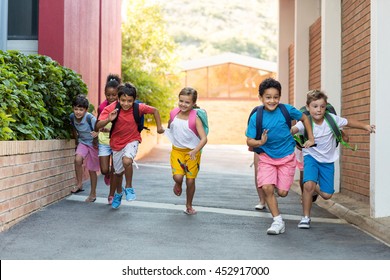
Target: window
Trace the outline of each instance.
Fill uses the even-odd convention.
[[[38,0],[12,0],[8,2],[8,40],[38,40]]]

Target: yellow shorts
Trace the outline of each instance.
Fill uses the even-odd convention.
[[[199,151],[196,155],[196,156],[195,160],[191,160],[189,154],[188,154],[191,150],[192,149],[185,148],[185,149],[172,146],[171,156],[170,158],[172,170],[172,174],[175,175],[184,175],[188,178],[196,178],[199,171],[200,165],[201,154]]]

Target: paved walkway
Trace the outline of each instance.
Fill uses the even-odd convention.
[[[390,250],[388,245],[317,205],[313,206],[311,230],[301,230],[296,227],[301,216],[300,196],[292,190],[286,198],[278,198],[280,209],[286,224],[286,232],[278,236],[269,236],[265,233],[272,220],[269,211],[257,211],[253,208],[258,202],[254,183],[252,163],[253,154],[249,153],[245,146],[209,145],[204,149],[194,202],[194,206],[199,212],[194,216],[188,216],[183,213],[185,202],[185,191],[181,197],[176,197],[172,191],[173,183],[170,172],[169,159],[170,145],[157,145],[148,156],[137,162],[140,169],[134,169],[134,186],[138,200],[131,202],[123,201],[121,207],[114,211],[107,203],[108,187],[104,185],[101,175],[98,184],[98,198],[95,203],[85,203],[84,200],[88,194],[89,185],[85,184],[86,191],[66,198],[33,214],[7,231],[0,234],[0,259],[5,260],[43,259],[66,260],[231,260],[312,260],[390,260]],[[341,204],[334,202],[332,208],[342,208]]]

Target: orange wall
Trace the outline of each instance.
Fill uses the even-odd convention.
[[[370,16],[370,0],[352,1],[354,0],[346,0],[342,2],[342,107],[341,112],[344,117],[358,120],[370,123]],[[342,174],[341,178],[342,192],[346,192],[358,196],[358,198],[366,199],[369,197],[370,175],[370,165],[369,136],[361,130],[351,129],[346,129],[350,137],[350,142],[358,144],[358,151],[354,152],[346,149],[342,149]]]

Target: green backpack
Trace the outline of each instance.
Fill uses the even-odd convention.
[[[324,118],[327,123],[332,131],[335,137],[336,143],[336,147],[340,143],[347,148],[353,150],[351,151],[356,151],[357,149],[357,144],[353,147],[350,146],[350,144],[344,141],[342,136],[342,132],[338,126],[335,120],[330,114],[332,114],[337,115],[337,114],[333,106],[329,103],[328,102],[326,109]],[[303,148],[303,144],[308,138],[307,132],[305,131],[303,135],[301,134],[295,134],[294,136],[294,140],[295,138],[297,148],[301,149]],[[307,110],[306,106],[304,106],[299,110],[308,117],[311,122],[311,123],[313,127],[313,121],[308,110]]]

